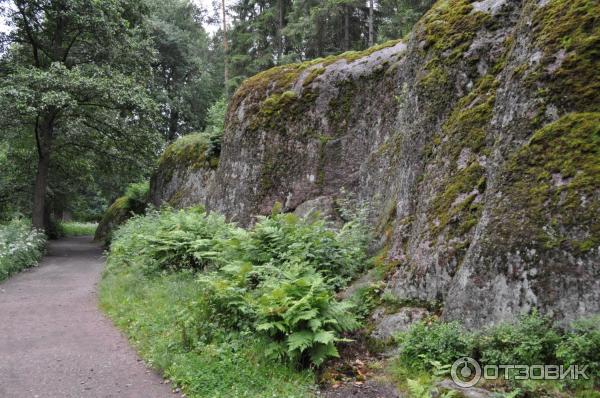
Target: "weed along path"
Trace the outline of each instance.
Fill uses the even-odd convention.
[[[102,398],[115,397],[152,398],[175,397],[169,386],[161,384],[161,377],[152,371],[148,370],[122,335],[100,311],[97,305],[96,288],[104,263],[100,246],[92,243],[88,237],[66,239],[50,243],[48,254],[37,268],[16,275],[0,285],[0,398],[72,398],[85,397]]]

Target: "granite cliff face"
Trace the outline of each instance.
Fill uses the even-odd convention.
[[[563,321],[600,311],[600,3],[594,0],[442,0],[424,16],[406,42],[392,42],[367,50],[268,70],[247,80],[236,92],[229,107],[219,164],[192,168],[185,165],[161,167],[153,182],[153,202],[171,201],[175,205],[203,204],[245,225],[256,215],[268,213],[277,200],[288,211],[292,211],[315,199],[326,203],[348,195],[368,205],[380,247],[395,270],[388,280],[388,289],[401,299],[417,302],[443,302],[443,316],[477,327],[512,318],[535,307]]]

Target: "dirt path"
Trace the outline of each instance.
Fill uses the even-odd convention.
[[[99,310],[97,305],[96,286],[104,263],[101,247],[90,242],[90,238],[70,238],[50,243],[49,254],[37,268],[18,274],[0,285],[0,398],[74,398],[83,397],[104,398],[111,397],[158,398],[175,396],[167,385],[161,384],[161,378],[153,372],[148,370],[121,334]]]

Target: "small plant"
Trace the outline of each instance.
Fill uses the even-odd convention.
[[[481,361],[485,364],[516,364],[533,365],[543,363],[551,364],[556,363],[554,352],[560,341],[560,337],[549,318],[542,317],[536,311],[529,315],[521,316],[515,323],[504,323],[483,332],[477,339],[481,356]]]
[[[561,363],[566,366],[577,365],[588,365],[587,373],[592,380],[592,384],[600,385],[600,316],[595,316],[588,319],[580,320],[572,323],[565,333],[562,340],[556,350],[556,356]]]
[[[0,226],[0,281],[21,270],[36,265],[41,258],[43,254],[46,241],[46,236],[41,232],[31,228],[30,224],[22,219],[15,219],[6,224]]]
[[[335,343],[346,340],[339,337],[341,333],[351,331],[358,327],[358,323],[351,311],[351,303],[336,301],[330,288],[319,274],[312,271],[308,265],[304,264],[293,268],[283,273],[281,278],[267,280],[264,285],[265,294],[258,298],[256,331],[263,333],[270,339],[269,353],[276,358],[288,358],[294,363],[321,365],[328,357],[337,357],[338,353]]]
[[[469,356],[473,356],[474,346],[474,341],[472,335],[456,322],[447,323],[439,322],[419,322],[411,327],[408,331],[397,336],[401,349],[400,359],[410,367],[422,370],[430,370],[435,367],[431,364],[438,363],[446,365],[451,364],[456,360],[462,357]]]

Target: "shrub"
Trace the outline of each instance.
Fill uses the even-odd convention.
[[[424,321],[415,324],[408,331],[397,336],[401,349],[400,358],[403,363],[412,368],[420,370],[432,370],[435,362],[444,365],[451,364],[459,358],[467,356],[472,357],[474,350],[474,343],[473,336],[467,331],[457,322],[446,323],[437,321],[429,322]]]
[[[220,157],[222,136],[224,131],[224,121],[227,108],[227,102],[224,97],[217,101],[208,109],[207,120],[207,126],[203,132],[210,138],[206,152],[206,158],[216,158]]]
[[[329,228],[324,220],[317,217],[303,218],[289,214],[275,214],[270,217],[262,217],[251,232],[246,250],[248,256],[247,260],[258,265],[272,265],[280,267],[300,262],[320,272],[336,290],[341,289],[362,269],[366,261],[366,249],[367,241],[365,235],[353,233],[358,229],[358,224],[349,222],[339,233]]]
[[[545,363],[550,364],[555,363],[554,351],[561,340],[550,319],[540,316],[536,311],[531,314],[519,317],[516,322],[501,324],[486,331],[478,336],[479,346],[482,362],[486,364],[520,364],[531,365]]]
[[[32,230],[29,223],[20,219],[15,219],[4,225],[0,225],[0,281],[21,270],[36,265],[42,257],[46,241],[45,235],[41,232],[36,230]]]
[[[208,214],[201,210],[189,211],[168,211],[161,212],[155,229],[148,234],[141,236],[147,243],[142,253],[152,258],[159,269],[206,269],[216,264],[219,252],[215,250],[219,239],[225,239],[230,231],[236,227],[226,223],[223,217],[214,213]]]
[[[308,221],[289,214],[276,214],[261,219],[251,230],[247,231],[225,221],[223,217],[213,213],[207,215],[201,208],[176,211],[164,209],[133,218],[116,232],[109,258],[109,270],[114,264],[139,266],[148,272],[182,270],[206,271],[197,275],[201,293],[193,305],[184,305],[180,307],[178,324],[184,344],[190,347],[222,338],[224,333],[242,329],[265,337],[271,356],[288,359],[297,364],[320,364],[328,357],[338,355],[334,344],[342,340],[342,334],[359,326],[349,304],[336,301],[333,292],[346,284],[361,266],[365,255],[361,245],[349,227],[338,232],[329,229],[323,220],[312,218]]]
[[[215,251],[215,247],[221,239],[225,239],[229,233],[236,228],[232,225],[226,223],[223,217],[216,214],[207,214],[200,208],[179,211],[164,208],[163,211],[151,211],[145,216],[137,216],[130,220],[121,228],[115,232],[115,241],[111,247],[111,255],[121,257],[126,264],[128,257],[137,256],[137,262],[143,265],[148,271],[173,270],[188,268],[193,269],[205,269],[216,264],[219,252]]]
[[[556,356],[562,364],[566,366],[577,365],[581,366],[588,365],[588,369],[586,373],[591,377],[596,385],[600,385],[600,316],[596,316],[591,318],[577,321],[571,324],[569,329],[565,333],[562,340],[558,346],[556,352]]]

